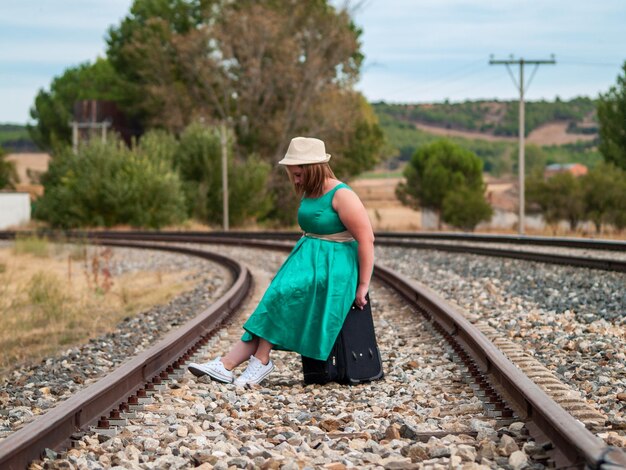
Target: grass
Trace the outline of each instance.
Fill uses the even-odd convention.
[[[60,245],[40,240],[23,239],[16,241],[13,248],[0,248],[0,367],[0,377],[18,365],[33,362],[113,330],[121,320],[157,305],[165,303],[182,292],[190,290],[196,284],[186,279],[191,271],[169,272],[152,271],[128,273],[113,277],[111,266],[116,262],[114,251],[107,254],[106,249],[72,245]]]
[[[18,255],[25,254],[31,254],[40,258],[49,257],[50,245],[47,239],[34,236],[30,236],[22,237],[18,236],[15,241],[13,249],[14,253]]]

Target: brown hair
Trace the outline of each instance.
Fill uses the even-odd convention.
[[[324,185],[327,178],[336,178],[336,177],[328,163],[318,163],[316,164],[308,164],[299,166],[302,170],[302,183],[298,185],[294,183],[291,173],[287,170],[290,180],[294,186],[295,191],[299,196],[314,197],[319,197],[323,195]]]

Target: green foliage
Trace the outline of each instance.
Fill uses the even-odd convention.
[[[35,318],[40,321],[53,321],[58,320],[62,317],[67,301],[62,281],[54,274],[38,271],[30,280],[27,287],[28,298],[35,309]]]
[[[400,105],[389,105],[373,104],[374,109],[378,115],[379,121],[391,150],[386,151],[389,167],[393,168],[403,161],[408,161],[416,149],[440,139],[439,136],[417,129],[414,124],[398,117],[388,110]],[[483,162],[484,171],[497,176],[505,174],[515,173],[517,169],[518,148],[516,143],[501,141],[490,141],[478,138],[474,139],[468,139],[460,137],[448,137],[447,139],[475,153]],[[591,168],[603,160],[596,147],[596,141],[581,141],[576,143],[532,148],[530,144],[526,146],[526,159],[531,165],[526,167],[528,172],[539,166],[542,160],[545,164],[556,163],[581,163]]]
[[[281,158],[290,138],[297,135],[314,135],[323,138],[335,157],[337,173],[348,177],[372,167],[378,159],[383,142],[381,130],[369,106],[360,94],[352,89],[357,80],[363,57],[360,51],[359,31],[346,11],[336,9],[326,0],[310,2],[293,2],[289,0],[250,0],[235,2],[166,0],[162,1],[135,0],[129,14],[118,27],[110,28],[107,56],[133,96],[135,111],[141,116],[144,127],[160,127],[178,134],[198,118],[211,125],[225,121],[231,122],[234,133],[232,147],[236,160],[256,155],[270,164]]]
[[[623,75],[618,76],[616,85],[611,87],[607,93],[600,96],[597,109],[598,119],[600,123],[600,144],[599,149],[603,156],[606,162],[612,163],[621,168],[626,170],[626,61],[622,67]]]
[[[525,170],[527,174],[535,173],[537,172],[542,173],[548,161],[548,155],[544,148],[533,144],[526,144],[524,148],[525,152],[524,158],[525,162]],[[518,173],[519,145],[514,145],[513,150],[514,172]]]
[[[594,223],[597,233],[601,231],[603,224],[613,224],[620,229],[624,228],[626,217],[626,184],[626,172],[610,164],[602,164],[591,170],[582,178],[583,198],[584,209],[586,218]]]
[[[486,200],[482,191],[465,188],[461,188],[458,190],[448,192],[443,201],[442,212],[442,220],[446,223],[458,228],[468,231],[472,231],[480,222],[489,220],[493,214],[493,209]]]
[[[418,129],[412,124],[395,118],[388,114],[381,113],[375,104],[374,109],[378,112],[378,117],[390,150],[385,151],[391,168],[398,166],[401,162],[408,161],[417,149],[423,146],[438,141],[441,137]],[[459,137],[448,137],[447,140],[465,148],[476,154],[483,162],[484,171],[497,175],[512,173],[513,163],[512,159],[513,151],[513,144],[506,142],[489,141],[481,139],[467,139]]]
[[[406,182],[399,185],[396,190],[397,195],[402,203],[414,207],[422,207],[432,210],[438,214],[442,211],[444,201],[449,192],[455,192],[465,189],[471,192],[476,192],[482,195],[485,187],[482,177],[482,162],[475,154],[447,140],[441,140],[418,149],[405,169]]]
[[[541,147],[546,156],[546,164],[557,163],[580,163],[591,169],[603,161],[602,157],[597,148],[597,142],[593,141],[584,142],[580,141],[579,142],[557,146],[547,146]]]
[[[48,222],[54,227],[70,228],[103,226],[108,227],[119,224],[128,224],[134,227],[156,228],[181,221],[184,214],[184,200],[178,175],[165,162],[147,157],[141,150],[131,151],[120,142],[114,140],[105,144],[95,141],[81,147],[77,156],[67,149],[56,156],[43,180],[45,192],[35,208],[35,217]]]
[[[49,91],[41,89],[35,99],[34,105],[31,109],[31,118],[36,121],[34,125],[28,127],[31,137],[40,148],[46,150],[53,150],[71,142],[71,129],[69,124],[73,118],[73,106],[75,101],[89,99],[114,101],[122,106],[127,101],[126,94],[116,73],[107,60],[99,58],[92,64],[87,63],[68,69],[60,76],[53,80]]]
[[[384,142],[384,135],[381,129],[376,122],[370,123],[362,119],[356,126],[347,146],[343,149],[338,149],[339,155],[332,164],[334,173],[340,178],[353,176],[358,174],[365,170],[371,169],[379,160],[379,151],[382,147]]]
[[[13,189],[18,181],[18,177],[14,163],[5,159],[6,156],[4,150],[0,147],[0,189]]]
[[[504,136],[516,136],[518,132],[519,109],[517,101],[508,102],[488,101],[468,101],[456,103],[446,102],[442,103],[422,104],[388,104],[384,102],[373,104],[377,113],[391,115],[396,119],[408,122],[417,122],[455,129],[486,132]],[[594,114],[596,104],[594,100],[584,97],[579,97],[568,101],[562,101],[558,99],[554,102],[539,101],[535,102],[527,102],[525,106],[526,134],[542,125],[554,121],[569,121],[576,124]]]
[[[12,251],[16,254],[31,254],[36,257],[45,258],[49,256],[50,250],[50,245],[47,239],[34,236],[21,236],[17,235]]]
[[[141,129],[163,129],[179,137],[191,123],[198,121],[210,126],[227,121],[233,132],[229,173],[233,170],[230,202],[235,211],[230,214],[234,223],[266,212],[267,200],[281,201],[279,193],[273,193],[269,200],[260,184],[260,177],[269,173],[268,167],[281,158],[291,138],[297,135],[313,135],[324,139],[334,158],[338,175],[349,177],[371,168],[379,159],[384,138],[375,116],[361,94],[353,90],[363,59],[360,40],[361,32],[345,9],[336,8],[327,0],[296,2],[289,0],[243,0],[236,2],[213,0],[134,0],[127,16],[107,33],[107,59],[69,69],[38,95],[31,114],[36,123],[31,129],[32,136],[42,148],[55,150],[70,141],[70,122],[73,103],[81,99],[100,99],[113,101]],[[149,148],[153,138],[158,144],[148,152],[150,158],[173,158],[171,164],[182,176],[189,212],[212,223],[221,217],[221,196],[217,190],[219,170],[205,155],[213,154],[202,144],[187,142],[183,144],[194,146],[194,157],[181,152],[153,137],[142,139]],[[241,184],[252,185],[257,195],[248,201],[237,187]],[[281,206],[271,214],[281,214]],[[276,187],[270,182],[268,186],[272,192]]]
[[[13,124],[0,124],[0,150],[3,148],[8,151],[13,151],[20,150],[18,151],[30,150],[28,151],[36,150],[35,144],[30,137],[27,127],[23,125]]]
[[[538,206],[547,224],[555,225],[562,220],[567,220],[573,232],[580,221],[584,219],[583,189],[581,179],[574,176],[570,172],[557,173],[546,181],[538,174],[529,177],[526,181],[526,198],[529,204],[534,204]]]
[[[172,134],[162,130],[150,130],[143,135],[140,140],[140,144],[136,149],[151,160],[163,163],[171,167],[174,166],[175,159],[179,144],[175,136]]]
[[[222,162],[221,137],[218,129],[205,126],[199,123],[193,123],[185,129],[180,138],[180,143],[175,156],[175,164],[184,183],[185,193],[190,215],[212,224],[221,224],[223,219],[222,174]],[[269,200],[265,186],[270,168],[268,164],[263,162],[256,156],[252,156],[245,162],[235,161],[229,153],[228,171],[229,195],[229,217],[231,225],[239,225],[252,218],[261,217],[269,210]]]

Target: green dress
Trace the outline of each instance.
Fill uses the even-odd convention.
[[[241,339],[248,342],[256,336],[266,339],[278,349],[298,352],[305,357],[326,360],[354,300],[358,281],[358,257],[356,241],[339,242],[304,236],[297,243],[273,279],[258,306],[243,326],[246,331]],[[341,183],[319,198],[302,198],[298,213],[298,223],[304,232],[325,235],[342,232],[346,230],[337,213],[332,207],[333,194],[340,188],[349,188],[345,183]]]

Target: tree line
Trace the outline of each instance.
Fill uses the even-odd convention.
[[[58,228],[125,225],[154,228],[181,223],[191,218],[217,224],[222,222],[222,148],[220,130],[199,123],[192,123],[177,137],[163,130],[148,131],[137,144],[130,148],[117,138],[104,143],[97,139],[79,148],[76,154],[69,147],[56,155],[42,180],[45,190],[44,196],[37,200],[34,209],[34,216]],[[271,167],[256,156],[243,161],[234,161],[231,150],[228,160],[230,221],[235,225],[241,225],[253,218],[262,217],[268,213],[272,201],[265,184]]]
[[[519,107],[517,101],[468,101],[453,103],[446,101],[442,103],[422,104],[390,104],[383,102],[373,104],[375,111],[379,114],[385,114],[402,121],[414,123],[419,122],[443,127],[463,130],[484,132],[502,136],[516,136],[518,132],[518,119]],[[525,107],[526,121],[525,131],[526,135],[545,123],[556,121],[569,121],[572,125],[570,130],[579,130],[581,122],[588,118],[593,122],[595,118],[597,100],[586,97],[577,97],[565,102],[557,97],[553,103],[544,100],[527,102]],[[597,127],[593,126],[589,128],[585,128],[585,132],[597,132]]]
[[[40,147],[51,151],[53,171],[59,174],[44,179],[45,193],[35,212],[42,218],[47,211],[61,211],[62,207],[46,198],[64,198],[70,187],[79,192],[79,186],[71,186],[63,173],[80,171],[67,148],[70,142],[73,105],[76,101],[90,99],[114,101],[141,135],[158,129],[175,140],[181,149],[193,149],[196,153],[172,152],[172,171],[177,172],[185,197],[187,212],[210,224],[216,220],[217,176],[215,165],[202,168],[184,160],[199,155],[206,159],[213,141],[201,133],[212,134],[222,124],[229,127],[233,193],[239,181],[246,182],[248,177],[266,178],[258,196],[265,203],[251,206],[257,209],[253,216],[274,223],[292,223],[297,201],[291,195],[287,180],[275,164],[285,151],[290,139],[297,135],[312,135],[323,139],[333,157],[333,168],[339,177],[347,178],[373,167],[380,159],[384,138],[375,115],[362,95],[354,89],[363,59],[360,40],[361,32],[345,9],[337,9],[326,0],[295,2],[288,0],[243,0],[236,2],[213,0],[134,0],[128,15],[106,34],[106,57],[68,69],[37,95],[31,114],[34,123],[30,128],[31,135]],[[94,154],[109,153],[115,162],[119,153],[137,156],[137,161],[150,160],[145,154],[144,134],[135,149],[122,150],[113,143],[109,146],[94,145],[79,151],[79,156],[99,161]],[[79,219],[65,212],[63,225],[79,223]],[[81,219],[90,223],[101,220],[95,216]],[[120,189],[115,182],[106,192]],[[192,146],[189,133],[198,138]],[[141,221],[125,215],[122,220]],[[237,196],[233,196],[230,203],[238,204]],[[242,220],[251,215],[242,210]],[[238,218],[236,209],[230,213]]]
[[[128,15],[108,32],[106,57],[70,68],[37,95],[31,113],[34,123],[29,129],[33,139],[54,156],[49,172],[43,179],[46,194],[36,203],[35,214],[53,225],[61,227],[126,224],[156,228],[192,216],[209,223],[221,222],[221,164],[218,158],[218,125],[229,127],[229,172],[233,223],[262,219],[273,224],[292,223],[297,201],[276,164],[293,135],[314,135],[323,139],[333,155],[333,166],[339,178],[348,178],[373,167],[387,147],[374,110],[354,88],[363,61],[359,31],[346,10],[334,8],[327,0],[296,2],[288,0],[242,0],[234,3],[217,0],[134,0]],[[470,150],[450,141],[428,141],[418,147],[406,168],[406,182],[398,188],[398,195],[406,204],[434,209],[444,222],[469,230],[492,212],[484,200],[483,161],[493,157],[495,150],[477,144]],[[576,99],[573,115],[571,103],[539,104],[531,123],[549,117],[578,119],[589,112],[590,103],[597,107],[600,140],[597,148],[610,166],[605,170],[622,178],[616,168],[626,168],[626,82],[622,75],[615,86],[596,100]],[[81,146],[76,154],[69,149],[73,103],[85,99],[115,101],[142,136],[128,148],[115,139],[105,144],[94,142]],[[15,169],[0,157],[0,184],[10,185]],[[612,211],[603,211],[599,223],[621,224]],[[453,105],[445,103],[431,108],[450,116]],[[381,103],[376,107],[391,117],[397,109]],[[483,104],[469,103],[465,106],[472,117]],[[529,187],[530,193],[546,193],[539,184]],[[539,153],[536,162],[546,158]],[[404,136],[408,129],[397,129]],[[418,107],[402,110],[414,112]]]
[[[547,224],[555,227],[562,221],[567,221],[571,231],[576,231],[581,222],[588,221],[593,223],[598,234],[605,227],[610,225],[621,231],[626,227],[626,172],[610,163],[602,163],[589,171],[586,175],[577,177],[568,172],[558,173],[546,179],[539,173],[530,176],[526,182],[526,193],[530,211],[534,208],[540,212]]]
[[[592,221],[598,234],[604,226],[610,225],[621,231],[626,227],[626,62],[616,84],[606,93],[601,95],[597,102],[597,112],[600,128],[600,139],[599,150],[605,161],[593,167],[585,176],[577,177],[568,172],[562,172],[548,178],[543,177],[548,151],[536,146],[529,146],[526,153],[527,160],[526,165],[531,175],[526,181],[526,191],[529,204],[541,213],[548,224],[555,225],[564,220],[569,221],[570,229],[575,231],[581,221]],[[439,220],[461,229],[473,230],[479,222],[491,219],[492,211],[484,197],[485,187],[482,176],[483,165],[481,159],[472,151],[448,140],[440,140],[422,146],[415,151],[404,171],[406,181],[398,185],[396,193],[403,204],[418,208],[430,209],[436,213]]]

